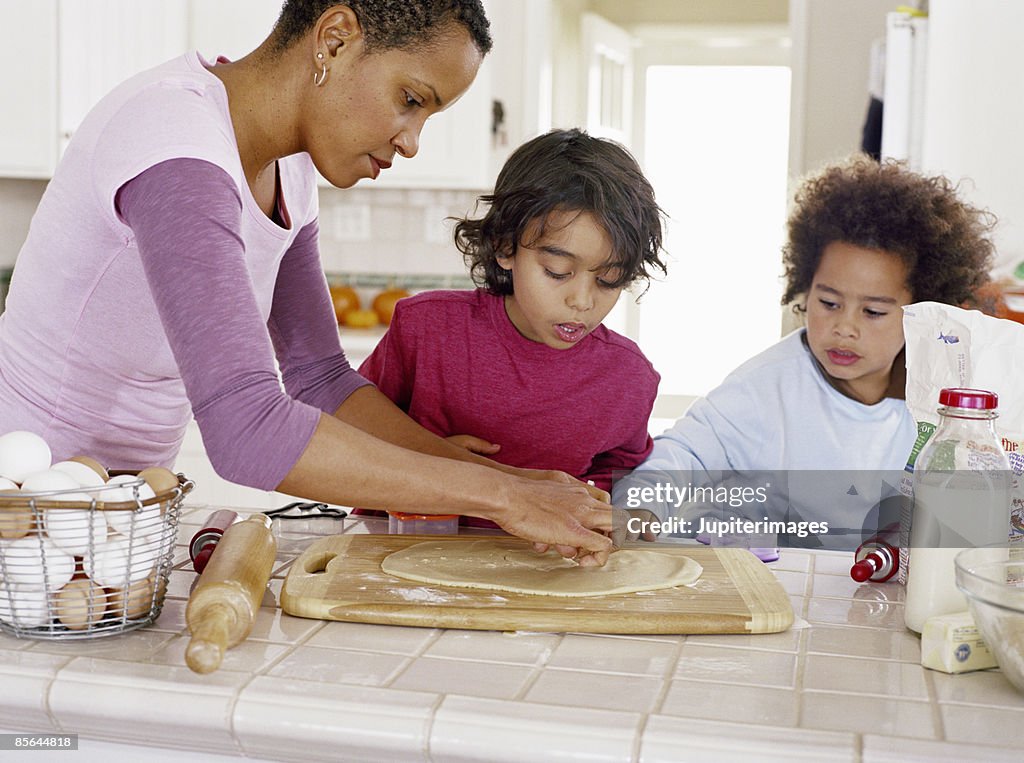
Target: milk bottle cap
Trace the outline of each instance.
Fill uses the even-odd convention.
[[[945,388],[940,391],[939,398],[940,405],[951,407],[986,410],[996,409],[998,405],[998,395],[990,391],[966,388]]]

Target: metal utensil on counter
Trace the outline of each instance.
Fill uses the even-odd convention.
[[[331,507],[326,504],[317,502],[306,502],[296,501],[266,512],[265,515],[279,520],[304,520],[322,518],[338,519],[347,517],[348,513],[343,509]]]
[[[273,519],[272,532],[277,540],[279,549],[285,552],[300,552],[315,538],[342,532],[343,523],[349,512],[339,508],[331,507],[324,503],[296,501],[265,513]]]

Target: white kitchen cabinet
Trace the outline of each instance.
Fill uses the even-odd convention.
[[[184,52],[187,46],[187,0],[32,0],[0,0],[0,10],[5,22],[0,33],[0,63],[7,74],[0,83],[0,98],[8,115],[0,136],[0,176],[49,179],[71,135],[91,107],[106,93],[125,78]]]
[[[237,60],[255,49],[268,37],[276,22],[284,0],[188,0],[188,48],[196,50],[209,61],[221,55],[231,60]]]

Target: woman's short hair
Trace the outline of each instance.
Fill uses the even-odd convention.
[[[406,49],[431,41],[451,23],[459,24],[466,28],[481,54],[487,54],[492,46],[489,23],[480,0],[286,0],[273,32],[275,47],[279,51],[288,48],[310,30],[325,11],[337,5],[345,5],[354,12],[362,29],[367,53],[391,49]]]

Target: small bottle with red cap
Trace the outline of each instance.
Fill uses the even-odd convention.
[[[944,388],[939,395],[939,425],[915,459],[913,478],[913,509],[909,534],[909,553],[902,561],[907,562],[907,587],[904,613],[907,627],[920,633],[928,617],[967,610],[967,603],[955,584],[954,556],[964,548],[1008,543],[1010,531],[1010,489],[1012,484],[1009,460],[994,429],[998,402],[996,392],[965,388]]]
[[[851,566],[850,575],[856,582],[885,582],[889,580],[897,573],[899,566],[899,551],[897,547],[879,535],[866,541],[858,547],[855,553],[855,563]]]

